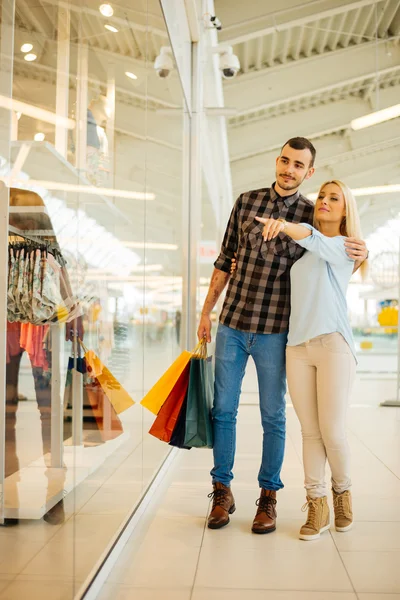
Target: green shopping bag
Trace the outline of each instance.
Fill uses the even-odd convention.
[[[186,420],[184,446],[202,448],[200,447],[213,448],[211,412],[213,401],[213,377],[212,358],[192,358],[190,362],[190,373],[187,397]]]

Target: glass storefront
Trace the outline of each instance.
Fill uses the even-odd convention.
[[[0,369],[7,392],[0,397],[0,521],[0,588],[7,576],[23,598],[57,588],[58,598],[73,598],[104,555],[169,452],[170,447],[147,434],[154,417],[138,403],[180,352],[183,342],[183,292],[185,264],[182,249],[185,226],[184,195],[184,97],[159,1],[151,0],[117,6],[49,0],[32,5],[24,0],[1,2],[0,179],[2,237],[0,255],[1,332]],[[154,62],[163,53],[172,71],[168,79],[156,72]],[[215,239],[213,231],[205,239]]]

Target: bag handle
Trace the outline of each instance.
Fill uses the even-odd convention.
[[[207,357],[207,342],[206,338],[202,338],[198,343],[193,351],[192,350],[193,357],[202,359],[206,359]]]
[[[86,354],[89,350],[85,345],[82,340],[78,337],[78,341],[81,346],[83,349]]]

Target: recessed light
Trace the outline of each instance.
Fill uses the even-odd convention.
[[[25,53],[29,52],[33,49],[33,45],[29,43],[26,43],[21,46],[21,52]]]
[[[107,24],[103,26],[105,27],[105,28],[110,31],[114,33],[117,33],[119,30],[115,27],[111,25]]]
[[[44,141],[45,137],[45,134],[41,132],[35,134],[34,139],[36,141],[40,141],[38,142]]]
[[[29,62],[31,62],[37,59],[37,55],[33,53],[29,53],[24,56],[24,59]]]
[[[99,8],[100,11],[103,16],[107,17],[111,17],[114,13],[114,11],[111,5],[109,4],[102,4]]]
[[[137,77],[134,73],[130,72],[125,72],[125,75],[129,78],[136,81]]]

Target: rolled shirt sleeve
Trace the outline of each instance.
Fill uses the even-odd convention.
[[[297,244],[309,251],[317,254],[324,260],[331,264],[335,264],[337,265],[351,262],[351,264],[355,262],[347,255],[344,243],[346,239],[342,236],[328,237],[324,235],[312,226],[306,223],[300,223],[300,225],[310,230],[312,235],[300,240],[295,240]]]
[[[231,261],[238,248],[238,214],[241,202],[241,196],[239,196],[233,208],[227,225],[220,252],[218,257],[214,264],[214,267],[219,270],[230,273],[231,267]]]

